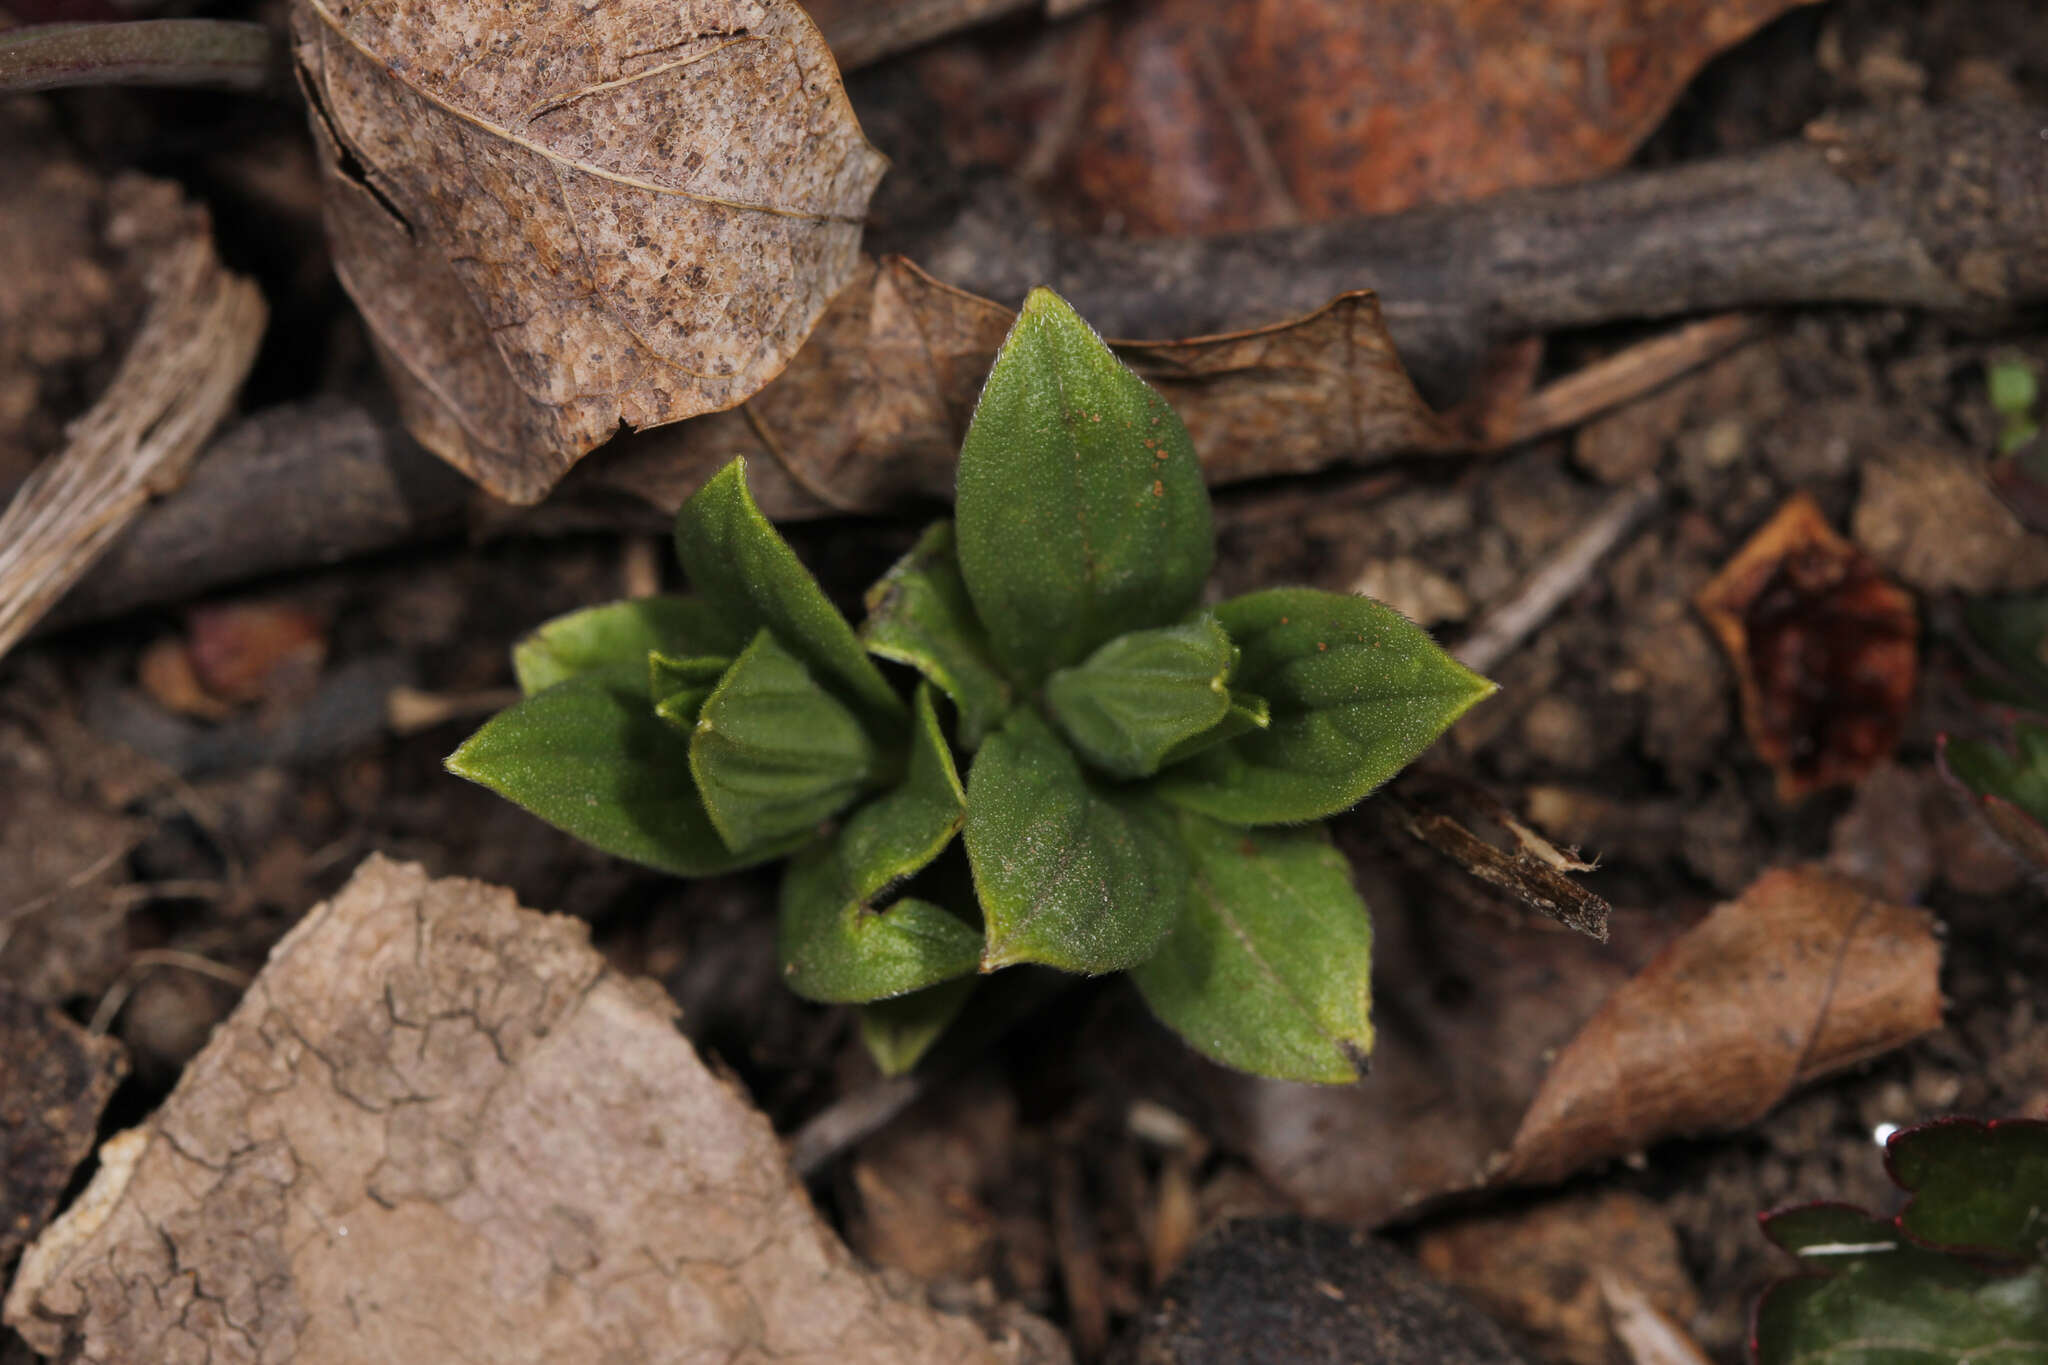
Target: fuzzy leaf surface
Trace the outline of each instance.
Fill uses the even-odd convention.
[[[1193,875],[1184,913],[1155,954],[1132,971],[1133,980],[1155,1014],[1205,1056],[1238,1069],[1286,1080],[1343,1083],[1358,1079],[1357,1059],[1371,1049],[1370,996],[1371,925],[1367,909],[1352,885],[1349,865],[1321,829],[1245,829],[1183,811],[1178,830]]]
[[[1179,915],[1188,888],[1189,866],[1173,830],[1173,813],[1145,793],[1114,790],[1090,779],[1071,750],[1033,710],[1019,707],[978,752],[969,776],[966,845],[986,925],[983,971],[1029,961],[1087,974],[1127,969],[1149,957]]]
[[[801,661],[764,627],[732,665],[703,704],[689,740],[689,768],[711,820],[728,847],[740,851],[802,835],[851,802],[874,772],[877,750],[856,716],[811,676]]]
[[[958,710],[961,745],[972,752],[1008,711],[1016,695],[991,652],[985,631],[976,615],[958,564],[953,522],[940,520],[927,529],[913,548],[866,595],[868,614],[859,632],[870,653],[913,667],[951,699]]]
[[[513,648],[514,671],[522,693],[529,697],[570,677],[602,672],[634,691],[648,687],[649,655],[654,652],[731,655],[744,645],[747,635],[734,631],[708,602],[694,597],[667,595],[617,601],[569,613],[548,621],[518,641]]]
[[[1283,588],[1245,595],[1217,606],[1217,618],[1241,652],[1234,683],[1269,702],[1271,727],[1208,750],[1160,775],[1156,790],[1172,801],[1231,824],[1295,823],[1318,819],[1349,808],[1416,758],[1464,711],[1494,690],[1493,684],[1454,661],[1422,630],[1397,612],[1370,599],[1306,588]]]
[[[786,984],[800,995],[825,1002],[862,1002],[906,994],[974,971],[980,956],[981,934],[941,906],[907,896],[884,908],[874,903],[886,889],[926,867],[963,827],[967,800],[939,726],[928,683],[920,687],[915,704],[910,758],[902,783],[855,810],[836,837],[797,859],[786,873],[781,890],[779,949]]]
[[[692,731],[702,707],[733,661],[723,656],[673,657],[656,651],[648,655],[649,689],[657,716],[686,735]]]
[[[744,460],[735,458],[681,507],[674,532],[679,559],[692,584],[744,640],[764,627],[773,631],[784,648],[802,660],[814,677],[842,695],[881,738],[902,732],[904,705],[862,647],[849,624],[756,505],[746,485]]]
[[[1129,633],[1107,642],[1079,666],[1054,672],[1047,680],[1045,696],[1051,715],[1065,736],[1091,764],[1114,777],[1128,779],[1150,776],[1176,748],[1219,725],[1231,710],[1229,676],[1237,651],[1215,619],[1205,616],[1185,624]]]
[[[1175,745],[1162,759],[1160,767],[1168,767],[1247,734],[1268,729],[1271,724],[1271,709],[1265,699],[1250,693],[1232,689],[1228,711],[1216,725]]]
[[[1019,685],[1032,689],[1053,669],[1076,664],[1117,635],[1181,620],[1196,606],[1214,557],[1208,493],[1184,426],[1163,399],[1118,360],[1073,309],[1047,289],[1030,294],[988,377],[960,453],[956,508],[959,559],[966,585],[998,659]]]
[[[883,1074],[892,1077],[909,1072],[956,1019],[979,982],[972,976],[949,981],[913,993],[863,1005],[858,1009],[861,1041]]]
[[[689,777],[690,757],[687,741],[654,715],[644,695],[599,675],[573,677],[510,707],[489,720],[446,761],[450,771],[481,784],[560,829],[608,853],[679,876],[709,876],[769,860],[788,851],[794,842],[771,843],[736,854],[722,841]]]

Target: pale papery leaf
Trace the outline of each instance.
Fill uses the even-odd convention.
[[[323,157],[323,201],[339,277],[359,304],[414,436],[503,498],[537,501],[578,458],[624,425],[643,428],[733,406],[780,372],[857,265],[862,215],[885,161],[863,137],[824,41],[795,0],[713,0],[511,10],[477,0],[423,6],[296,0],[292,14],[299,74]]]

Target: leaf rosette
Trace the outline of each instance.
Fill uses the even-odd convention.
[[[790,987],[813,999],[862,1005],[862,1037],[886,1071],[911,1067],[962,1007],[974,974],[1030,963],[1082,974],[1129,971],[1156,1015],[1222,1064],[1293,1080],[1351,1081],[1371,1044],[1368,916],[1343,857],[1312,822],[1351,807],[1414,758],[1491,688],[1393,610],[1358,597],[1295,587],[1202,605],[1215,550],[1207,488],[1180,419],[1062,300],[1042,289],[1028,299],[991,372],[961,450],[955,519],[935,524],[866,596],[867,617],[856,632],[753,503],[738,459],[709,481],[678,514],[676,550],[697,594],[596,607],[544,626],[516,652],[525,700],[488,722],[449,765],[608,852],[690,876],[791,856],[781,895],[780,955]],[[909,704],[877,659],[919,677]]]

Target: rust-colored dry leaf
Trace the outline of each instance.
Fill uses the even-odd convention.
[[[1739,1129],[1815,1078],[1909,1041],[1940,1024],[1939,945],[1927,914],[1878,900],[1824,871],[1780,869],[1685,931],[1668,919],[1618,909],[1608,945],[1545,927],[1509,926],[1375,897],[1375,1011],[1378,1034],[1371,1073],[1355,1087],[1307,1087],[1217,1074],[1211,1081],[1229,1107],[1219,1119],[1267,1177],[1313,1215],[1377,1226],[1452,1193],[1496,1185],[1544,1183],[1677,1134]]]
[[[1738,677],[1745,728],[1759,755],[1775,769],[1779,799],[1790,802],[1826,786],[1852,785],[1893,753],[1904,729],[1907,709],[1917,681],[1918,622],[1912,597],[1882,576],[1876,564],[1832,529],[1809,494],[1795,493],[1698,594],[1694,602],[1730,657]]]
[[[795,0],[630,0],[605,6],[509,7],[482,0],[404,6],[363,0],[295,0],[292,13],[299,72],[323,158],[323,201],[338,274],[362,311],[415,437],[496,494],[517,502],[537,501],[580,456],[625,426],[646,427],[732,406],[779,373],[856,266],[863,210],[885,163],[862,135],[824,41]]]
[[[1046,38],[1061,49],[1054,60],[1009,38],[951,44],[922,61],[928,85],[953,114],[944,129],[960,160],[995,159],[1041,177],[1058,205],[1076,225],[1146,236],[1239,231],[1470,199],[1501,190],[1586,179],[1621,165],[1707,60],[1803,0],[1233,0],[1143,0],[1105,13],[1106,34],[1093,24]]]
[[[6,1302],[6,1320],[43,1354],[102,1361],[343,1362],[776,1361],[794,1365],[902,1365],[1041,1360],[1017,1333],[993,1343],[979,1326],[895,1295],[845,1251],[813,1211],[765,1119],[704,1065],[673,1025],[674,1008],[659,989],[609,972],[579,920],[525,911],[503,890],[372,857],[334,900],[313,910],[276,948],[269,964],[151,1121],[106,1143],[93,1185],[28,1251]]]
[[[1759,1119],[1800,1086],[1910,1041],[1941,1026],[1940,948],[1927,912],[1882,902],[1855,884],[1818,870],[1780,869],[1764,874],[1735,902],[1724,904],[1608,1000],[1552,1065],[1499,1168],[1498,1179],[1516,1183],[1551,1182],[1589,1163],[1635,1151],[1664,1137],[1740,1128]]]
[[[77,1166],[92,1149],[101,1112],[127,1067],[121,1045],[108,1037],[90,1034],[53,1007],[39,1004],[0,984],[0,1174],[0,1267],[6,1267],[46,1222]]]
[[[884,510],[908,497],[951,499],[958,450],[989,367],[1015,315],[997,304],[938,282],[903,258],[863,263],[855,282],[835,300],[810,341],[778,380],[736,410],[614,444],[583,476],[670,510],[734,455],[748,455],[755,495],[770,516]],[[1349,293],[1307,317],[1239,333],[1181,340],[1114,343],[1120,355],[1169,399],[1186,424],[1211,484],[1459,448],[1462,438],[1424,403],[1399,362],[1373,294]]]

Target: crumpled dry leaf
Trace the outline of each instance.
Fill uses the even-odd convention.
[[[90,1153],[103,1107],[127,1068],[122,1046],[108,1037],[90,1034],[54,1008],[33,1002],[0,984],[0,1124],[0,1251],[0,1267],[5,1267],[46,1222],[79,1163]]]
[[[735,410],[615,443],[579,477],[671,510],[734,455],[747,455],[755,497],[772,518],[837,510],[880,512],[909,495],[950,500],[958,451],[985,377],[1015,314],[995,303],[939,282],[902,257],[866,261],[781,378]],[[1121,357],[1165,395],[1187,426],[1209,484],[1316,470],[1341,461],[1369,463],[1392,456],[1462,449],[1461,435],[1422,401],[1401,365],[1372,294],[1356,291],[1303,318],[1234,334],[1176,340],[1113,343]]]
[[[1775,870],[1685,932],[1668,920],[1617,909],[1611,944],[1543,927],[1508,927],[1375,898],[1376,1045],[1372,1073],[1355,1087],[1323,1088],[1216,1075],[1225,1108],[1219,1119],[1265,1175],[1313,1215],[1375,1226],[1453,1192],[1498,1185],[1544,1183],[1671,1136],[1738,1128],[1761,1116],[1801,1084],[1911,1040],[1940,1024],[1939,946],[1926,913],[1885,903],[1827,872]]]
[[[1893,753],[1900,739],[1917,679],[1918,620],[1912,596],[1883,577],[1875,563],[1832,529],[1809,493],[1796,492],[1695,597],[1695,604],[1731,659],[1738,677],[1744,724],[1752,744],[1776,774],[1779,799],[1789,803],[1826,786],[1852,785]]]
[[[536,502],[576,460],[623,425],[642,428],[732,406],[779,373],[856,266],[863,214],[885,161],[863,138],[823,39],[795,0],[710,0],[680,6],[660,0],[538,10],[470,0],[400,8],[295,0],[292,15],[299,72],[321,152],[324,205],[338,275],[361,309],[414,436],[500,497]]]
[[[314,909],[276,948],[268,966],[150,1122],[107,1143],[95,1182],[25,1255],[5,1317],[40,1352],[76,1360],[361,1361],[771,1360],[839,1365],[1043,1360],[1023,1334],[992,1342],[977,1325],[898,1297],[854,1261],[813,1212],[766,1121],[706,1067],[673,1026],[674,1007],[658,989],[609,972],[580,921],[521,910],[510,892],[373,857],[334,900]]]
[[[1145,0],[1043,40],[1038,51],[1014,38],[947,45],[922,61],[927,84],[953,114],[944,128],[958,160],[1002,163],[1041,179],[1076,225],[1142,236],[1232,232],[1469,199],[1504,189],[1570,182],[1620,166],[1708,59],[1802,0],[1409,0],[1358,5],[1354,0]],[[1062,149],[1047,131],[1063,126],[1073,134]]]

